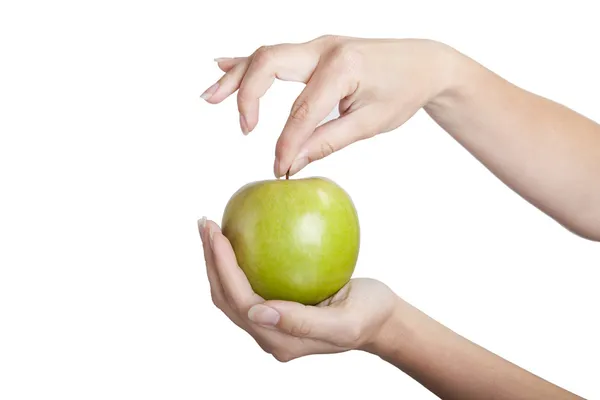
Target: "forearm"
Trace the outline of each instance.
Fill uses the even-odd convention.
[[[497,400],[540,399],[579,399],[581,398],[536,376],[507,361],[471,342],[440,324],[400,299],[395,314],[372,344],[367,345],[364,350],[375,354],[399,368],[442,399],[493,399]]]
[[[593,240],[600,240],[600,125],[561,105],[526,91],[515,86],[465,56],[458,54],[453,85],[424,107],[429,115],[502,181],[541,210],[575,233]]]

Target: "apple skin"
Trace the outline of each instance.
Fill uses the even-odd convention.
[[[266,300],[284,300],[297,302],[307,305],[314,305],[332,296],[350,280],[357,262],[360,244],[360,230],[357,212],[351,198],[339,185],[328,179],[320,177],[258,181],[245,185],[234,194],[226,205],[222,221],[222,231],[231,243],[239,265],[256,293]]]

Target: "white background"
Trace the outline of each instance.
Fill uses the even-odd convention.
[[[592,2],[571,2],[572,6],[513,2],[358,2],[162,1],[2,1],[0,12],[0,399],[289,399],[325,398],[430,399],[435,397],[399,371],[375,357],[361,353],[307,357],[283,365],[261,351],[248,335],[233,325],[211,303],[195,220],[204,215],[219,222],[228,196],[248,181],[271,178],[275,142],[301,85],[277,82],[262,101],[259,127],[247,138],[240,133],[234,96],[216,107],[199,100],[200,93],[220,77],[214,57],[247,55],[261,45],[309,40],[326,33],[368,37],[421,37],[445,41],[520,86],[560,102],[596,120],[600,120],[597,46],[600,30]],[[537,374],[587,398],[600,398],[597,361],[600,357],[598,270],[600,266],[600,245],[575,237],[507,188],[421,112],[397,131],[360,143],[306,168],[299,176],[320,175],[334,179],[353,196],[362,224],[362,247],[356,275],[381,279],[407,300],[462,335]]]

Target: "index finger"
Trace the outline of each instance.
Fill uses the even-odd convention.
[[[284,176],[289,170],[302,145],[312,134],[319,125],[331,112],[345,95],[338,76],[331,73],[329,68],[317,67],[316,71],[307,83],[307,85],[293,104],[290,114],[276,145],[274,172],[277,178]]]

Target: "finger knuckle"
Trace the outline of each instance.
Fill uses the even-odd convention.
[[[310,336],[311,332],[311,327],[307,322],[303,320],[298,323],[291,326],[290,329],[290,333],[292,336],[299,337],[305,337]]]
[[[319,155],[321,159],[326,157],[332,154],[335,150],[334,146],[329,142],[327,141],[323,141],[320,145],[320,151]]]
[[[336,71],[340,74],[345,75],[350,74],[358,70],[361,58],[362,57],[360,51],[354,44],[343,42],[335,45],[331,51],[331,57]]]
[[[350,327],[346,330],[346,342],[347,347],[356,348],[362,344],[363,336],[363,332],[361,327],[357,324]]]
[[[354,46],[348,43],[339,43],[334,47],[333,47],[331,51],[331,55],[334,59],[338,61],[342,61],[346,62],[356,57],[356,51]]]
[[[304,99],[299,99],[301,100],[296,101],[293,106],[290,115],[290,119],[294,121],[300,122],[304,121],[308,118],[310,111],[310,107],[308,101]]]
[[[339,35],[329,34],[325,34],[320,36],[316,39],[319,41],[326,42],[334,42],[340,39],[340,37]]]
[[[219,309],[222,309],[222,299],[215,291],[211,289],[211,299],[213,303],[213,305]]]
[[[241,315],[246,315],[248,311],[248,307],[245,306],[241,301],[232,299],[228,302],[230,309],[232,309],[236,314]]]
[[[272,355],[275,359],[281,363],[286,363],[292,360],[293,358],[292,354],[289,351],[285,350],[277,350],[272,353]]]
[[[270,355],[272,355],[274,351],[272,347],[268,344],[263,342],[262,341],[257,339],[256,341],[260,348],[266,353]]]
[[[262,46],[257,49],[255,53],[253,62],[254,62],[259,66],[263,66],[267,64],[271,61],[273,53],[273,49],[272,46]]]

